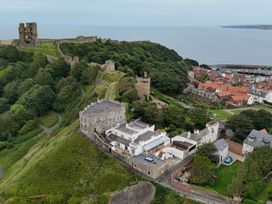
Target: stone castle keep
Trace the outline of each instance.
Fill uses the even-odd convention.
[[[125,105],[120,103],[121,102],[116,101],[102,100],[104,101],[99,101],[88,106],[82,111],[79,113],[80,117],[80,128],[81,132],[82,132],[90,137],[92,137],[94,132],[101,134],[102,133],[109,129],[118,124],[122,124],[126,122],[125,109]]]
[[[38,23],[33,22],[31,23],[25,23],[27,24],[21,23],[19,25],[19,29],[18,27],[19,35],[19,47],[31,47],[39,45],[38,35],[37,24]]]
[[[150,89],[151,79],[152,78],[148,77],[147,72],[144,72],[144,77],[142,77],[136,76],[136,80],[135,87],[137,91],[139,98],[144,99],[145,97],[148,101],[150,97]]]

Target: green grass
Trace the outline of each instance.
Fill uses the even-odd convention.
[[[1,191],[4,192],[2,196],[7,199],[19,197],[23,200],[35,195],[47,195],[56,202],[65,202],[73,196],[78,197],[81,201],[92,198],[95,203],[105,200],[108,200],[111,192],[122,189],[131,183],[141,178],[128,171],[130,170],[118,161],[106,155],[95,147],[88,139],[76,132],[78,126],[77,122],[61,131],[53,137],[45,136],[33,146],[29,150],[23,157],[12,165],[8,173],[0,184]]]
[[[53,126],[58,122],[58,118],[57,113],[53,112],[50,112],[50,113],[46,115],[39,118],[39,120],[41,124],[42,125],[47,128],[49,128]]]
[[[46,40],[42,40],[40,43],[40,45],[35,47],[25,48],[22,50],[35,53],[41,53],[47,55],[47,54],[55,57],[59,57],[57,50],[57,48],[54,44],[53,41]]]
[[[230,185],[233,179],[236,175],[237,170],[241,165],[242,163],[238,161],[237,161],[230,166],[227,166],[221,165],[217,168],[216,173],[216,177],[217,175],[218,179],[214,181],[213,185],[207,187],[223,195],[227,195],[227,190],[229,183]]]
[[[231,114],[227,112],[222,109],[210,109],[209,112],[210,113],[214,115],[216,117],[223,121],[224,121],[228,120],[231,116]]]
[[[78,124],[78,120],[68,127],[64,128],[54,135],[50,136],[45,134],[39,137],[34,137],[28,140],[29,144],[32,139],[36,138],[37,140],[28,145],[27,151],[21,152],[19,158],[11,159],[18,148],[12,150],[0,155],[1,160],[13,160],[8,163],[9,168],[4,177],[0,182],[0,187],[1,191],[0,198],[0,203],[30,203],[30,197],[35,196],[41,196],[45,195],[45,197],[40,199],[39,203],[108,203],[111,193],[122,189],[125,187],[144,179],[130,171],[131,170],[119,161],[105,154],[100,150],[84,136],[77,132]],[[177,193],[167,188],[154,184],[156,188],[155,200],[151,203],[198,203],[193,201],[184,199]]]
[[[10,142],[7,148],[0,151],[0,162],[1,166],[3,166],[6,172],[7,171],[8,172],[9,167],[10,167],[24,156],[31,148],[31,147],[39,141],[41,137],[39,134],[42,130],[39,128],[36,129],[25,135],[17,137],[14,141]]]

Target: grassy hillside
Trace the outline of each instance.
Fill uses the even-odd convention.
[[[107,203],[111,192],[117,191],[142,179],[133,173],[119,161],[113,158],[108,156],[96,148],[88,139],[77,132],[78,121],[65,128],[64,128],[55,135],[51,136],[42,135],[37,142],[30,147],[28,152],[18,160],[14,161],[14,165],[7,165],[7,170],[5,178],[0,183],[2,202],[11,203],[28,203],[31,201],[43,201],[46,203]],[[161,203],[165,201],[172,203],[179,203],[184,201],[178,194],[156,184],[157,192],[155,198],[154,203]],[[6,158],[11,158],[12,150],[7,154],[1,154],[1,162]],[[191,203],[191,201],[186,201],[186,203]]]

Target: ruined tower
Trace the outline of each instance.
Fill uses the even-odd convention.
[[[140,77],[136,76],[136,80],[135,87],[137,91],[138,95],[141,99],[146,98],[148,100],[149,100],[150,94],[150,90],[151,78],[147,76],[147,72],[144,72],[144,77]]]
[[[25,23],[27,24],[21,23],[19,25],[19,29],[18,27],[19,35],[19,47],[30,47],[37,46],[39,44],[38,35],[37,24],[34,22],[30,23]]]

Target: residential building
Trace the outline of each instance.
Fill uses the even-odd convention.
[[[214,142],[218,139],[219,127],[219,123],[217,122],[211,122],[206,125],[206,128],[200,131],[198,130],[194,131],[194,133],[189,132],[185,133],[184,132],[181,136],[197,142],[198,146],[209,143],[213,143]]]
[[[162,175],[169,167],[168,163],[160,159],[153,155],[147,156],[141,155],[137,155],[139,156],[135,156],[130,159],[130,164],[132,167],[133,168],[142,173],[154,179],[155,179]]]
[[[193,140],[180,136],[175,136],[175,137],[171,139],[171,145],[164,148],[163,148],[162,152],[165,153],[167,153],[173,156],[182,160],[183,160],[187,157],[195,153],[197,146],[197,142]],[[166,155],[162,155],[164,156],[163,159],[163,161]]]
[[[265,145],[268,145],[272,147],[272,135],[268,134],[266,130],[256,131],[258,130],[252,130],[250,134],[248,136],[244,141],[243,146],[243,150],[242,150],[244,155],[246,155],[250,153],[256,148],[261,147]]]
[[[214,146],[216,147],[217,151],[215,154],[218,158],[218,161],[219,163],[224,161],[225,159],[228,155],[228,142],[226,140],[222,139],[218,140],[214,142]]]
[[[129,123],[118,125],[106,131],[106,135],[107,135],[113,150],[115,150],[119,148],[127,152],[132,155],[137,156],[141,154],[148,154],[158,147],[166,145],[170,143],[170,138],[166,137],[166,132],[162,131],[155,131],[155,126],[146,124],[138,120],[136,120]]]
[[[125,110],[125,106],[119,102],[118,101],[102,100],[104,101],[99,101],[88,106],[82,111],[79,113],[80,119],[80,128],[81,132],[88,136],[92,136],[93,133],[96,132],[99,134],[103,133],[107,130],[117,125],[118,124],[122,124],[126,122]]]
[[[251,104],[256,103],[263,103],[265,101],[272,103],[272,91],[267,91],[259,89],[252,89],[249,92],[250,97],[251,95],[251,102],[250,102]]]

